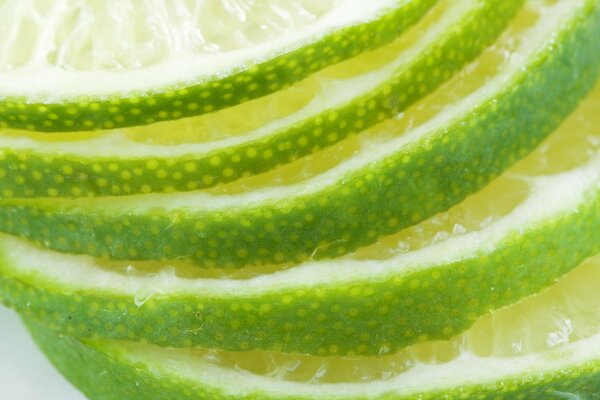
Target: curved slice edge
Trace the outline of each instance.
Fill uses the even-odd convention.
[[[1,237],[0,300],[30,318],[72,336],[144,341],[170,347],[208,347],[235,351],[257,349],[320,355],[363,355],[386,354],[421,341],[448,338],[466,330],[480,317],[495,309],[512,304],[549,286],[588,257],[600,251],[600,155],[584,166],[569,172],[536,178],[531,196],[508,215],[483,229],[383,261],[360,261],[340,260],[306,263],[284,271],[242,280],[222,279],[181,278],[169,270],[141,277],[104,270],[87,256],[71,256],[37,248],[16,238]]]
[[[328,147],[385,119],[396,115],[449,79],[464,65],[473,59],[502,32],[524,1],[520,0],[503,1],[501,5],[491,0],[479,0],[469,3],[457,3],[447,11],[453,14],[442,18],[445,28],[437,30],[393,62],[377,70],[334,84],[336,90],[346,93],[342,97],[319,101],[318,96],[306,107],[280,121],[275,121],[255,131],[219,142],[207,144],[170,146],[144,145],[129,142],[116,133],[104,138],[76,143],[37,143],[33,140],[14,140],[0,137],[0,169],[19,172],[0,174],[1,197],[84,197],[126,195],[152,192],[187,191],[210,187],[235,180],[247,174],[257,174]],[[414,87],[417,74],[422,74],[418,90]],[[118,148],[127,149],[127,155],[119,155]],[[95,154],[97,148],[106,149],[100,156]],[[478,40],[464,40],[476,36]]]
[[[303,261],[314,255],[319,258],[336,257],[377,241],[379,237],[396,232],[449,208],[482,187],[530,151],[560,124],[592,87],[600,71],[600,41],[590,39],[600,36],[600,4],[594,0],[580,0],[574,8],[572,2],[556,2],[556,12],[537,34],[542,48],[532,53],[525,64],[518,62],[490,83],[459,103],[458,114],[447,121],[448,115],[439,116],[445,123],[433,120],[434,130],[427,126],[409,139],[403,138],[383,154],[369,155],[341,175],[335,168],[311,181],[295,186],[252,192],[250,196],[210,196],[203,193],[156,194],[114,198],[74,199],[16,199],[0,200],[0,231],[21,236],[58,251],[92,255],[116,259],[157,260],[188,258],[200,266],[230,268],[252,265]]]
[[[517,357],[501,358],[479,358],[467,354],[449,363],[428,366],[420,365],[399,376],[388,380],[345,384],[313,384],[286,382],[213,366],[182,351],[167,351],[150,346],[96,341],[85,344],[68,337],[62,337],[26,320],[29,329],[38,345],[60,372],[92,400],[157,399],[189,400],[201,398],[220,399],[306,400],[381,399],[407,400],[417,398],[423,400],[446,399],[538,399],[559,400],[572,397],[595,398],[600,390],[600,334],[544,352]]]
[[[37,99],[15,96],[3,96],[0,100],[0,128],[9,127],[19,129],[52,132],[84,131],[141,125],[193,116],[211,112],[275,92],[327,66],[349,58],[369,49],[388,43],[417,21],[435,4],[437,0],[396,0],[367,16],[365,21],[357,21],[349,26],[343,26],[299,43],[289,49],[255,59],[251,57],[226,73],[185,80],[148,91],[135,90],[123,93],[71,97],[59,100],[47,99]]]

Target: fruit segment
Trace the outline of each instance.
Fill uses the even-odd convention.
[[[113,130],[97,134],[62,134],[48,135],[9,131],[0,136],[0,168],[5,171],[19,171],[13,174],[0,174],[0,183],[3,197],[72,197],[134,194],[138,193],[194,190],[232,181],[246,175],[259,173],[317,151],[402,112],[411,104],[433,90],[475,57],[501,33],[522,4],[522,0],[505,1],[500,6],[492,0],[471,0],[455,3],[443,1],[407,34],[392,44],[311,76],[307,81],[254,103],[205,118],[145,127],[126,130]],[[189,143],[187,137],[202,136],[194,131],[227,130],[221,127],[230,124],[227,119],[254,118],[249,116],[276,107],[275,102],[299,103],[290,114],[264,120],[263,124],[224,138],[203,143]],[[363,71],[377,56],[382,58],[388,53],[398,53],[390,62]],[[146,138],[144,143],[136,142],[134,138]],[[166,138],[171,138],[172,142],[162,145]],[[347,76],[339,76],[342,69]],[[158,143],[150,143],[152,136]]]
[[[18,310],[44,354],[91,400],[227,399],[282,400],[537,399],[598,398],[600,382],[600,122],[600,0],[188,0],[166,1],[8,0],[0,3],[0,228],[0,303]]]
[[[415,129],[391,141],[373,145],[325,173],[297,184],[252,191],[235,195],[214,195],[198,192],[89,199],[9,199],[0,201],[0,230],[31,239],[37,243],[61,251],[121,259],[144,260],[189,259],[198,265],[231,268],[252,265],[303,261],[313,256],[324,258],[343,255],[445,210],[486,185],[489,181],[529,152],[560,123],[590,89],[599,72],[599,42],[591,39],[600,35],[600,5],[592,0],[574,2],[564,0],[542,7],[535,25],[520,36],[520,45],[497,74],[474,92]]]
[[[467,329],[479,317],[543,290],[586,258],[600,251],[597,228],[600,223],[600,145],[600,127],[588,123],[595,120],[600,94],[600,85],[543,145],[486,188],[455,208],[348,257],[325,261],[310,261],[283,270],[280,265],[259,269],[249,267],[229,273],[223,270],[202,270],[186,264],[108,262],[90,257],[65,255],[40,248],[10,236],[1,236],[0,299],[31,319],[78,338],[97,337],[148,342],[166,346],[184,347],[197,346],[239,351],[258,349],[320,355],[385,354],[424,340],[447,339]],[[391,249],[399,252],[384,257]]]
[[[325,67],[387,43],[417,21],[435,4],[436,0],[375,0],[365,3],[361,0],[288,0],[276,2],[248,2],[239,6],[217,1],[180,3],[127,0],[116,6],[111,2],[84,2],[73,0],[57,2],[51,5],[42,0],[4,2],[0,11],[6,35],[0,47],[0,68],[3,78],[0,84],[0,126],[21,129],[52,132],[81,131],[148,124],[211,112],[277,91]]]
[[[600,274],[600,260],[596,256],[547,291],[486,318],[466,333],[447,342],[423,343],[389,357],[329,358],[290,356],[273,353],[230,353],[199,349],[195,350],[166,349],[142,344],[93,340],[84,342],[57,335],[29,321],[29,327],[40,346],[62,373],[92,399],[193,399],[200,398],[223,399],[391,399],[530,399],[594,398],[600,389],[600,321],[595,311],[600,305],[596,287]]]

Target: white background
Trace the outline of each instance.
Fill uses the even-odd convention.
[[[85,397],[78,392],[58,373],[35,346],[21,322],[15,313],[5,308],[0,305],[0,399],[21,400],[85,400]]]

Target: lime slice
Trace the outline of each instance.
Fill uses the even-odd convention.
[[[600,248],[597,230],[600,219],[600,125],[597,113],[600,97],[600,84],[593,93],[556,133],[536,151],[484,189],[454,208],[347,257],[331,261],[308,262],[280,271],[281,266],[239,269],[231,273],[221,269],[203,270],[184,264],[107,262],[84,256],[66,255],[39,248],[13,236],[0,236],[0,246],[3,262],[0,266],[0,299],[32,319],[72,336],[138,340],[169,346],[182,347],[198,346],[234,350],[263,349],[322,355],[384,354],[423,340],[447,338],[467,329],[479,317],[542,290]]]
[[[1,126],[43,131],[74,131],[138,125],[202,114],[233,105],[274,92],[318,70],[369,49],[387,43],[420,18],[436,0],[377,0],[366,2],[358,0],[286,0],[275,3],[246,1],[203,1],[147,3],[143,1],[113,2],[82,2],[73,0],[51,3],[41,0],[24,3],[16,0],[3,2],[0,11],[4,39],[0,52]]]
[[[285,91],[223,112],[184,123],[171,123],[127,130],[115,130],[100,134],[46,134],[6,131],[0,136],[0,170],[19,172],[15,174],[0,174],[0,187],[18,197],[125,195],[136,193],[192,190],[235,180],[244,175],[264,171],[330,145],[398,113],[448,79],[463,65],[477,56],[483,48],[498,36],[524,1],[520,0],[505,1],[500,5],[490,0],[471,0],[462,2],[443,1],[417,25],[399,40],[374,52],[364,54],[313,75],[308,80]],[[239,120],[241,115],[262,114],[267,110],[270,115],[258,127],[254,121],[244,130],[208,143],[188,142],[202,132],[228,125],[230,120]],[[280,102],[291,103],[289,114],[279,115],[274,111]],[[389,62],[379,65],[372,60],[379,58],[386,59],[388,53],[397,53]],[[172,141],[163,144],[165,137]]]
[[[163,259],[190,258],[200,265],[226,267],[304,260],[312,256],[327,257],[342,255],[446,209],[482,187],[495,176],[528,152],[553,130],[591,87],[599,71],[598,41],[591,39],[600,36],[600,4],[593,0],[560,0],[540,7],[537,22],[519,37],[520,44],[497,75],[474,92],[408,134],[384,143],[376,143],[327,172],[298,184],[229,195],[213,195],[205,193],[186,193],[69,200],[37,199],[10,199],[0,201],[0,230],[32,239],[38,243],[63,252],[84,253],[118,259]]]
[[[600,319],[597,312],[600,302],[597,292],[597,283],[600,278],[600,258],[594,258],[543,293],[493,314],[480,321],[466,333],[448,342],[427,342],[390,356],[353,358],[296,356],[270,352],[234,353],[200,349],[166,349],[144,344],[103,341],[87,341],[83,343],[67,337],[61,337],[30,322],[30,329],[41,348],[64,375],[92,399],[153,398],[185,399],[197,398],[226,399],[238,398],[269,399],[473,399],[576,399],[595,398],[600,389]]]

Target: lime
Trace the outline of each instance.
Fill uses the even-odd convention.
[[[477,56],[483,48],[499,35],[522,4],[522,0],[504,1],[501,7],[492,0],[470,0],[457,3],[443,0],[428,15],[396,41],[375,51],[365,53],[317,73],[298,84],[257,100],[199,117],[138,127],[97,132],[50,134],[5,129],[0,135],[0,169],[19,171],[14,174],[0,174],[0,186],[16,197],[127,195],[137,193],[194,190],[232,181],[249,174],[255,174],[315,152],[397,114],[447,80],[462,66]]]
[[[579,108],[542,146],[484,189],[452,209],[346,257],[328,261],[311,261],[285,269],[276,265],[230,271],[221,269],[203,270],[186,263],[116,262],[57,253],[9,236],[0,236],[0,250],[4,261],[0,266],[0,299],[32,319],[72,336],[137,340],[175,347],[199,346],[231,350],[263,349],[322,355],[384,354],[424,340],[449,338],[470,327],[477,318],[542,290],[589,256],[600,251],[597,230],[600,219],[600,132],[597,111],[600,100],[600,84]]]
[[[64,199],[41,198],[0,200],[0,230],[18,235],[63,252],[84,253],[116,259],[150,260],[191,259],[199,265],[225,267],[302,261],[314,256],[318,258],[340,256],[421,221],[450,207],[484,186],[501,172],[529,152],[561,122],[591,88],[599,72],[598,41],[590,39],[600,35],[600,5],[594,0],[573,2],[566,0],[544,3],[533,0],[537,17],[530,28],[519,32],[513,40],[520,43],[493,77],[483,82],[476,76],[471,77],[479,85],[471,94],[453,104],[425,123],[394,139],[369,145],[339,165],[313,178],[291,185],[276,186],[234,194],[218,195],[200,192],[123,196],[118,198]],[[2,193],[7,197],[13,194],[7,187]],[[219,166],[223,161],[216,157],[212,162]],[[110,185],[106,179],[97,184]],[[256,154],[264,158],[270,154]]]
[[[426,13],[436,0],[377,0],[366,2],[358,0],[283,0],[276,3],[247,1],[224,2],[219,0],[178,2],[161,1],[154,3],[136,0],[124,2],[82,2],[74,0],[59,2],[37,0],[29,2],[13,1],[2,2],[0,13],[4,40],[0,52],[0,126],[41,131],[76,131],[140,125],[207,113],[277,91],[327,66],[389,42]]]
[[[600,320],[597,313],[600,303],[597,293],[597,283],[600,278],[600,258],[596,257],[568,275],[549,290],[481,320],[467,332],[449,341],[422,343],[388,357],[330,357],[296,356],[272,352],[256,352],[235,353],[204,349],[166,349],[144,344],[94,340],[82,342],[55,334],[39,325],[29,322],[30,329],[41,348],[66,377],[92,399],[162,398],[177,399],[207,398],[216,399],[443,399],[537,399],[594,398],[600,390]]]

